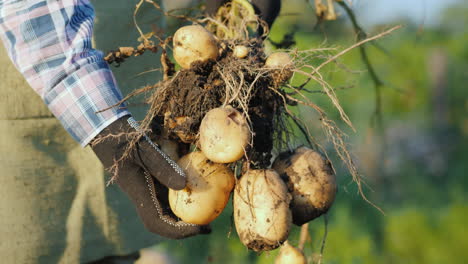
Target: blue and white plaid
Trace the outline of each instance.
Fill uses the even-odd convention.
[[[0,37],[3,41],[13,62],[31,86],[41,97],[71,136],[83,146],[87,145],[99,132],[120,117],[131,114],[122,105],[97,114],[99,110],[105,109],[117,104],[123,98],[113,75],[103,57],[102,53],[92,48],[91,42],[94,20],[94,10],[89,0],[0,0]]]

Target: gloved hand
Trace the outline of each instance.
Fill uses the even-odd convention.
[[[251,0],[250,2],[254,8],[256,12],[260,17],[260,18],[268,23],[269,29],[271,26],[275,20],[279,13],[281,8],[281,0]],[[216,14],[218,8],[230,0],[206,0],[206,10],[208,14],[212,15]]]
[[[173,214],[168,204],[168,188],[179,190],[184,188],[186,184],[185,174],[179,166],[160,150],[147,137],[143,137],[132,151],[130,156],[119,163],[117,174],[116,182],[121,189],[126,193],[136,207],[137,212],[146,228],[152,232],[168,238],[179,239],[199,234],[205,234],[210,232],[209,226],[202,226],[186,223],[177,219]],[[111,167],[123,154],[129,142],[125,136],[109,137],[102,141],[95,140],[96,144],[91,144],[92,149],[103,164],[107,168]],[[126,116],[114,122],[100,133],[96,139],[102,138],[108,135],[118,135],[123,133],[136,132],[139,127],[132,117]]]

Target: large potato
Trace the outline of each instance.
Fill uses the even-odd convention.
[[[209,111],[202,120],[200,127],[200,147],[206,157],[212,161],[219,163],[229,163],[239,160],[244,154],[251,137],[250,131],[247,122],[240,112],[229,106],[222,108],[216,108]]]
[[[191,64],[196,61],[200,61],[203,62],[209,59],[216,59],[218,56],[218,46],[216,40],[212,34],[200,25],[192,25],[188,26],[185,26],[177,30],[173,38],[174,53],[174,58],[180,66],[186,69],[190,68]]]
[[[200,152],[192,152],[182,157],[177,163],[185,170],[187,178],[187,184],[185,189],[177,191],[169,188],[169,203],[173,212],[185,222],[202,225],[208,224],[216,218],[222,211],[225,207],[229,199],[230,194],[234,186],[235,180],[233,173],[229,168],[222,164],[217,164],[210,161]]]
[[[236,229],[242,243],[254,251],[261,251],[274,249],[278,247],[287,239],[291,225],[291,213],[289,209],[290,198],[285,184],[274,170],[248,170],[237,183],[234,193],[234,218]]]
[[[283,179],[287,179],[287,185],[291,192],[292,196],[291,208],[293,216],[293,222],[297,225],[301,225],[319,216],[328,211],[334,201],[337,190],[336,178],[331,167],[330,162],[317,152],[306,147],[300,147],[292,153],[283,153],[276,159],[272,167],[275,170],[281,175]]]

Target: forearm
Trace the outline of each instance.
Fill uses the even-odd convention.
[[[103,59],[102,52],[92,49],[91,45],[94,17],[94,11],[89,1],[75,1],[71,0],[53,1],[38,0],[32,1],[6,1],[0,5],[0,35],[8,51],[10,57],[31,86],[42,98],[54,115],[59,119],[70,134],[83,145],[87,144],[92,138],[108,125],[120,117],[129,113],[121,107],[115,107],[107,111],[96,113],[100,110],[108,108],[118,103],[122,98],[112,73]]]

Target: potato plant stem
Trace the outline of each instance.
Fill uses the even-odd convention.
[[[327,237],[328,233],[328,213],[327,213],[323,215],[324,221],[324,233],[321,246],[320,253],[320,257],[318,263],[319,264],[321,264],[322,263],[323,255],[325,247]]]
[[[301,226],[301,230],[299,240],[298,247],[302,252],[304,249],[305,243],[306,243],[309,238],[310,240],[310,234],[309,236],[308,228],[309,224],[307,223],[306,223]]]

